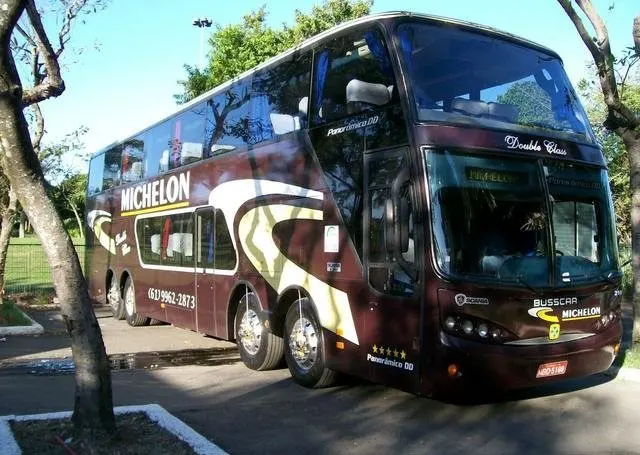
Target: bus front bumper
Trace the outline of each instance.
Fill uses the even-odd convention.
[[[621,341],[622,325],[619,321],[600,333],[580,340],[540,345],[493,345],[481,343],[453,336],[445,333],[441,333],[442,353],[435,363],[439,378],[437,386],[452,389],[480,386],[500,390],[506,390],[538,386],[561,380],[587,376],[607,370],[614,361]]]

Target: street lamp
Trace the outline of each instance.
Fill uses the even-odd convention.
[[[198,27],[200,30],[200,64],[199,66],[202,71],[204,66],[203,60],[204,62],[204,27],[208,28],[212,26],[212,19],[205,17],[195,17],[193,20],[192,25]]]

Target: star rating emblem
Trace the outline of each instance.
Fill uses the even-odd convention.
[[[372,348],[373,352],[374,353],[378,353],[378,347],[374,344]]]
[[[391,350],[389,347],[386,349],[387,356],[391,356],[392,351]]]
[[[393,355],[396,359],[397,358],[399,354],[399,353],[396,348],[395,350],[394,348]]]
[[[401,359],[404,360],[406,359],[406,353],[403,349],[400,353]]]

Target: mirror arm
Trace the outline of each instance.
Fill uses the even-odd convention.
[[[413,280],[417,280],[417,270],[408,262],[402,257],[402,252],[400,251],[401,239],[401,230],[399,217],[400,197],[400,192],[403,186],[410,181],[410,174],[408,166],[404,166],[393,181],[391,191],[391,197],[393,202],[394,222],[394,244],[393,255],[398,264],[405,273]]]

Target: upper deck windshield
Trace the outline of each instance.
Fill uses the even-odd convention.
[[[593,141],[593,137],[584,112],[570,84],[559,59],[549,54],[496,37],[466,31],[453,27],[433,25],[422,23],[403,23],[398,28],[397,33],[417,111],[418,120],[482,125],[497,128],[540,128],[547,131],[569,133],[573,138],[583,141]]]
[[[425,155],[431,198],[432,225],[436,260],[439,270],[448,275],[525,287],[573,286],[610,279],[610,272],[617,272],[617,248],[607,174],[605,170],[568,163],[543,160],[468,155],[443,151],[430,151]]]

